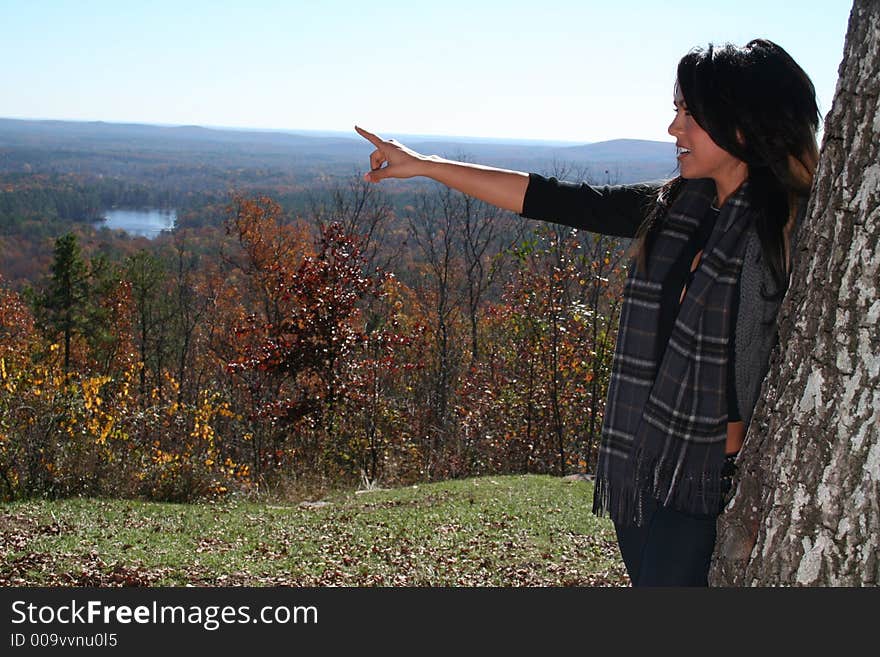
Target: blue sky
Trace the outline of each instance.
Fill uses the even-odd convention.
[[[741,44],[760,35],[785,47],[814,80],[823,114],[831,107],[851,2],[844,0],[611,1],[573,0],[475,0],[356,2],[344,0],[252,1],[0,0],[0,117],[69,119],[281,129],[348,130],[356,123],[383,135],[429,134],[560,140],[586,142],[623,137],[670,140],[665,129],[672,117],[672,88],[677,60],[693,46],[730,41]]]

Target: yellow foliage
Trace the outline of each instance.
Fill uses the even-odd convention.
[[[230,481],[250,477],[250,470],[227,458],[218,434],[237,415],[219,392],[205,390],[194,404],[178,397],[182,387],[173,377],[163,372],[162,394],[158,387],[141,394],[139,380],[143,365],[129,362],[112,376],[96,375],[80,364],[73,371],[65,372],[59,354],[59,345],[42,343],[31,351],[0,343],[0,455],[26,448],[39,453],[41,474],[50,484],[64,486],[79,479],[79,468],[93,468],[97,477],[106,478],[114,472],[124,473],[126,491],[145,490],[138,482],[146,482],[155,491],[164,486],[173,491],[179,486],[194,485],[201,495],[207,490],[224,493]],[[4,475],[7,486],[17,487],[28,475],[14,464]],[[36,434],[49,437],[28,447],[22,438]]]
[[[109,415],[107,423],[96,442],[98,444],[105,444],[106,440],[112,429],[114,424],[114,418]]]

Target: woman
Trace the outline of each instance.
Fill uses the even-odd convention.
[[[818,158],[815,136],[819,117],[814,88],[807,75],[781,47],[761,38],[744,45],[692,50],[679,61],[674,97],[675,116],[667,131],[676,139],[680,175],[662,186],[640,185],[594,187],[523,173],[423,156],[394,141],[385,141],[360,128],[355,129],[375,146],[367,181],[424,176],[523,216],[634,239],[636,254],[627,279],[603,427],[593,511],[613,518],[621,552],[633,585],[705,585],[715,541],[715,526],[776,339],[776,316],[788,283],[794,230],[804,211]]]

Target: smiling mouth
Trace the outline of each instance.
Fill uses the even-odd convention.
[[[690,153],[689,149],[683,147],[677,146],[677,157],[682,157],[680,156],[686,155]]]

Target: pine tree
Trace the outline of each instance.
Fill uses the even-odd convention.
[[[70,367],[71,345],[74,336],[83,334],[87,323],[89,295],[89,278],[87,265],[83,259],[76,234],[68,233],[55,240],[54,257],[47,289],[36,298],[37,314],[43,329],[55,339],[60,335],[63,341],[64,369],[67,373]]]

